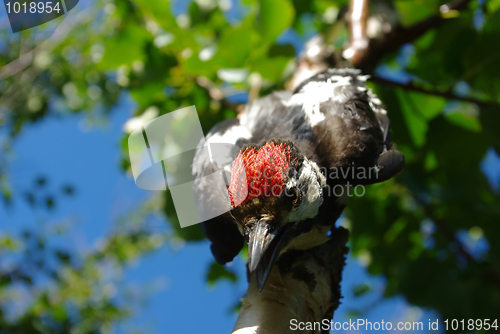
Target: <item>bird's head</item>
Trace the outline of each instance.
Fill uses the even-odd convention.
[[[261,146],[249,146],[241,149],[233,163],[230,186],[228,190],[232,208],[231,212],[240,231],[248,241],[249,262],[248,269],[251,274],[255,272],[259,289],[262,290],[275,262],[279,256],[293,245],[293,239],[304,229],[303,225],[305,221],[316,216],[323,201],[323,188],[326,184],[326,179],[316,164],[300,154],[295,146],[290,142],[273,140],[265,143]]]

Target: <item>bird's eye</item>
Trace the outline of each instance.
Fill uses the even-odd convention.
[[[293,188],[291,192],[291,196],[292,202],[293,207],[297,207],[300,203],[301,199],[301,193],[299,189],[297,188]]]

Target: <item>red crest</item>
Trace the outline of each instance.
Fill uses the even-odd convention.
[[[284,190],[287,176],[290,167],[291,157],[291,151],[287,144],[283,143],[278,144],[274,142],[270,142],[259,148],[250,147],[239,153],[233,163],[232,170],[231,181],[228,191],[232,207],[237,206],[257,197],[263,197],[280,196]]]

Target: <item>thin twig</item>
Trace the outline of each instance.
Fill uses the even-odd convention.
[[[394,87],[399,87],[404,89],[427,94],[443,97],[450,100],[456,100],[465,102],[474,103],[481,107],[500,107],[500,104],[492,101],[482,101],[474,98],[458,96],[451,91],[442,91],[429,89],[417,86],[411,81],[404,83],[394,81],[379,77],[380,76],[372,76],[370,81],[384,85]]]
[[[457,238],[454,231],[449,227],[447,223],[444,219],[438,218],[434,215],[430,207],[419,201],[418,201],[420,205],[424,208],[424,211],[427,217],[428,217],[432,220],[447,239],[451,243],[457,246],[458,253],[469,263],[476,262],[476,260],[469,252],[461,242]]]
[[[16,74],[31,65],[35,57],[35,55],[42,51],[50,52],[60,44],[66,37],[74,26],[91,16],[93,9],[91,7],[76,13],[72,11],[65,16],[62,23],[58,26],[50,37],[32,50],[21,55],[19,58],[0,68],[0,81]]]
[[[423,208],[426,216],[433,221],[438,228],[448,240],[452,244],[456,245],[458,253],[469,263],[477,263],[477,260],[473,257],[460,240],[456,237],[456,233],[450,228],[445,220],[441,218],[436,217],[433,212],[430,206],[425,204],[425,203],[416,197],[414,197],[415,201]],[[500,274],[493,269],[490,268],[483,271],[480,276],[483,281],[489,284],[500,288]]]
[[[210,97],[214,100],[218,101],[222,107],[241,113],[243,105],[233,103],[227,100],[223,91],[217,87],[214,83],[207,78],[202,76],[196,78],[196,83],[202,88],[206,90]]]

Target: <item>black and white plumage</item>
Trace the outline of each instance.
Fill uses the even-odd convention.
[[[243,153],[256,155],[272,143],[286,148],[284,152],[291,155],[297,169],[295,177],[288,173],[283,185],[284,192],[296,192],[302,201],[296,205],[297,197],[285,194],[271,198],[250,198],[241,204],[231,203],[232,211],[202,223],[203,230],[212,243],[211,248],[216,260],[222,264],[229,262],[239,253],[246,239],[249,243],[249,271],[260,270],[260,289],[262,289],[270,269],[278,257],[289,249],[306,249],[319,245],[328,239],[327,234],[343,211],[347,200],[345,191],[341,196],[334,188],[377,183],[388,179],[399,173],[404,168],[404,157],[400,152],[393,150],[389,132],[389,120],[380,100],[365,85],[368,77],[360,75],[360,71],[352,69],[329,69],[303,82],[294,92],[279,91],[254,101],[248,105],[239,119],[229,119],[215,126],[206,137],[207,143],[230,143],[242,149],[230,153],[229,162],[238,156],[241,161]],[[208,180],[195,185],[195,192],[201,194],[201,205],[213,207],[227,205],[227,196],[207,189],[215,189]],[[193,175],[196,180],[208,175],[217,169],[209,155],[200,151],[196,154],[193,164]],[[228,179],[233,178],[233,189],[236,182],[230,169],[226,167]]]

